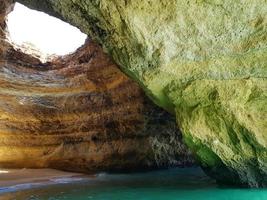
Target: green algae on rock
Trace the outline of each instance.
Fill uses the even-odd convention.
[[[97,40],[121,67],[123,71],[138,82],[154,102],[169,111],[176,114],[177,120],[182,129],[185,141],[198,157],[203,167],[220,182],[236,183],[253,187],[266,186],[267,182],[267,112],[266,108],[267,100],[266,96],[267,56],[267,0],[230,0],[224,1],[194,0],[171,0],[167,1],[159,0],[96,0],[64,0],[58,1],[46,0],[40,5],[37,0],[18,0],[26,5],[46,12],[56,16],[76,26]]]

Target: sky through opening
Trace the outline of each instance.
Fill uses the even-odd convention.
[[[64,55],[75,51],[79,47],[83,45],[87,36],[83,33],[77,28],[54,17],[48,15],[42,12],[32,10],[22,5],[23,4],[16,3],[13,11],[8,15],[8,19],[7,23],[10,36],[10,40],[14,43],[18,45],[28,44],[32,44],[44,54],[50,55],[54,54],[59,55]]]

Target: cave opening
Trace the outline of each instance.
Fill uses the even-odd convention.
[[[22,50],[26,53],[38,56],[41,61],[45,62],[51,58],[56,56],[60,56],[72,53],[78,48],[83,45],[87,37],[87,35],[83,33],[77,28],[57,18],[51,16],[45,13],[39,11],[33,10],[19,3],[15,3],[13,11],[8,14],[7,19],[7,26],[9,33],[8,38],[13,45]]]

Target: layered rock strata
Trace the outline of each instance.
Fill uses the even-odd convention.
[[[0,167],[16,167],[43,168],[48,167],[72,171],[87,172],[147,169],[162,167],[192,165],[194,161],[190,153],[181,142],[181,135],[176,126],[174,118],[165,111],[156,107],[146,98],[137,84],[125,76],[96,43],[88,39],[82,47],[72,54],[55,58],[49,62],[43,63],[35,56],[26,54],[21,50],[12,46],[8,40],[4,16],[12,9],[12,1],[1,1],[0,12],[1,26],[0,57]]]
[[[140,84],[153,101],[170,112],[175,113],[187,144],[194,152],[202,164],[203,168],[220,182],[234,183],[255,187],[266,186],[267,180],[267,124],[266,120],[267,112],[266,108],[267,45],[267,0],[238,0],[218,1],[198,0],[194,1],[182,0],[155,0],[151,1],[135,0],[87,0],[65,0],[61,1],[45,0],[41,3],[36,0],[18,0],[30,7],[41,10],[58,17],[78,27],[93,38],[97,40],[121,67],[121,69]]]

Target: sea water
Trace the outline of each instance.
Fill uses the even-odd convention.
[[[78,200],[147,200],[267,200],[267,189],[246,189],[226,187],[221,187],[216,184],[216,182],[205,175],[200,168],[177,168],[173,169],[163,170],[158,171],[127,174],[105,174],[107,173],[98,174],[96,178],[84,178],[77,180],[73,180],[69,179],[65,180],[53,180],[53,184],[41,185],[24,188],[16,187],[11,190],[7,188],[0,190],[0,200],[7,200],[12,199],[21,200]]]

